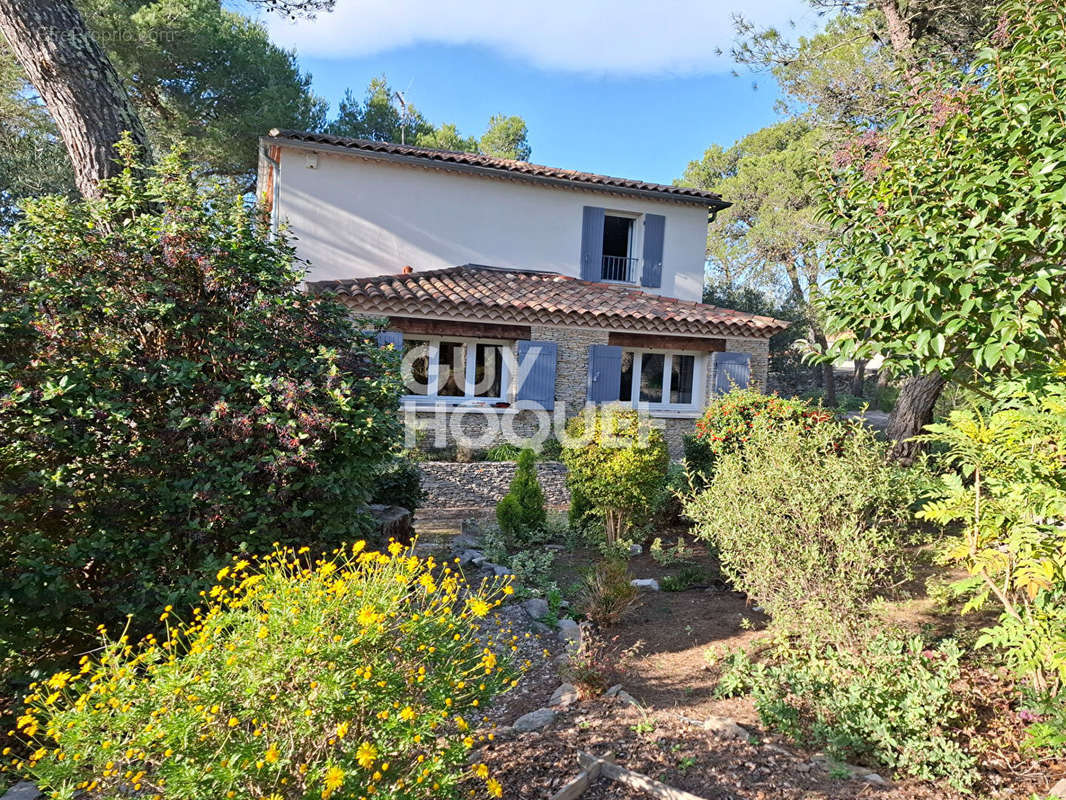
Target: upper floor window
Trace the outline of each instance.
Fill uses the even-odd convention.
[[[504,351],[507,346],[504,342],[433,337],[425,338],[403,338],[403,359],[401,373],[408,399],[454,402],[478,401],[489,402],[505,401],[509,385],[509,378]]]
[[[621,211],[610,211],[601,207],[584,206],[582,214],[580,277],[585,280],[636,284],[651,288],[662,288],[666,216],[658,214]]]
[[[624,350],[622,354],[621,378],[619,399],[624,402],[644,404],[654,407],[690,409],[699,401],[697,372],[702,368],[702,360],[690,353]]]
[[[635,238],[636,226],[634,217],[611,214],[605,214],[603,235],[600,278],[605,281],[632,283],[636,281],[639,275],[639,260],[636,256]]]

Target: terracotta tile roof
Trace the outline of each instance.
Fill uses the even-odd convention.
[[[768,337],[788,327],[788,322],[690,301],[668,298],[625,286],[585,281],[556,273],[469,265],[456,267],[359,279],[315,282],[308,285],[315,292],[334,291],[354,312],[376,316],[412,316],[516,324],[548,324],[588,326],[615,330],[715,337],[719,336]]]
[[[730,204],[717,194],[694,188],[659,184],[553,167],[471,153],[443,150],[307,132],[273,129],[268,133],[271,140],[323,145],[365,153],[396,157],[406,161],[424,161],[426,166],[434,165],[476,168],[480,171],[506,173],[508,177],[522,177],[559,183],[565,183],[608,191],[662,195],[669,199],[685,202],[695,202],[717,209],[727,208]]]

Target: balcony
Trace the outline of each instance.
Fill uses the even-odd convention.
[[[639,258],[610,255],[602,255],[601,280],[610,282],[629,283],[636,283],[639,276]]]

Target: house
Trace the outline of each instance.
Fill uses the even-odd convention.
[[[662,423],[674,455],[710,397],[734,384],[765,384],[769,337],[788,325],[778,320],[701,304],[707,223],[728,203],[715,194],[691,188],[653,184],[484,156],[276,129],[260,140],[259,193],[275,227],[282,225],[294,236],[297,255],[308,262],[308,290],[335,292],[356,316],[388,319],[380,340],[404,352],[405,409],[410,425],[425,430],[431,445],[463,444],[475,449],[506,440],[541,438],[589,403],[628,403],[640,408]]]

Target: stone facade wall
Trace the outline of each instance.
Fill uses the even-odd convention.
[[[765,391],[768,384],[769,352],[769,338],[758,339],[750,338],[725,337],[727,351],[745,353],[750,356],[751,379],[761,390]]]
[[[406,411],[407,445],[427,450],[456,447],[461,434],[471,440],[468,445],[471,450],[483,450],[500,443],[515,439],[539,443],[564,426],[566,419],[581,412],[587,402],[588,350],[591,345],[608,343],[608,333],[605,329],[541,325],[531,326],[531,338],[536,341],[554,341],[559,345],[556,375],[556,407],[550,418],[536,412],[472,407],[445,407],[439,410]],[[764,389],[767,385],[769,345],[768,339],[725,337],[727,350],[751,355],[751,373],[753,382]],[[672,460],[683,456],[683,436],[691,431],[697,414],[654,417],[662,424]],[[714,382],[713,371],[709,363],[704,373],[706,383],[704,397],[709,400]],[[510,396],[514,396],[516,376],[512,376]]]
[[[466,508],[493,508],[507,492],[514,475],[516,466],[514,462],[482,462],[466,463],[444,462],[422,462],[420,466],[425,497],[423,507],[433,509]],[[538,476],[548,507],[569,507],[570,497],[565,485],[566,471],[565,466],[558,462],[539,462],[537,466]]]

